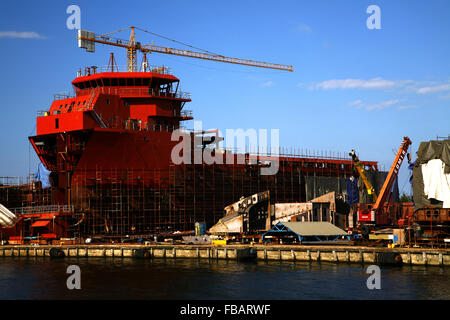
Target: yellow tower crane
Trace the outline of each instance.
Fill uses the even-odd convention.
[[[142,44],[135,41],[135,29],[136,29],[174,41],[184,45],[186,44],[156,34],[136,27],[130,27],[102,35],[98,35],[92,32],[84,30],[78,30],[79,47],[84,48],[89,52],[95,52],[95,43],[111,45],[128,49],[127,50],[127,72],[137,72],[137,51],[141,51],[143,54],[156,52],[157,53],[169,54],[181,56],[208,60],[229,63],[251,66],[289,71],[294,71],[292,66],[243,59],[227,57],[209,52],[205,50],[198,49],[205,52],[198,52],[172,48],[158,46],[151,44]],[[124,40],[112,38],[108,35],[131,28],[131,32],[129,40]],[[191,46],[189,47],[196,48]]]

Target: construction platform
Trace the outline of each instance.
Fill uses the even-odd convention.
[[[119,245],[82,245],[46,246],[0,246],[0,257],[36,257],[59,258],[69,257],[92,258],[139,258],[143,259],[160,258],[171,259],[176,258],[246,260],[251,259],[263,261],[298,261],[344,263],[411,265],[422,265],[450,267],[450,249],[410,248],[382,248],[347,246],[315,246],[263,245],[229,245],[223,246],[201,245],[148,245],[123,244]]]

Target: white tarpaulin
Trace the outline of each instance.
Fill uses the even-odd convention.
[[[445,164],[439,159],[433,159],[422,165],[422,171],[424,186],[424,194],[430,199],[432,198],[443,202],[443,208],[450,208],[450,174],[445,174],[444,172]]]

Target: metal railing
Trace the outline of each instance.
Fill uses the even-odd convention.
[[[128,72],[127,66],[119,65],[121,66],[93,66],[81,68],[77,71],[77,77],[86,76],[106,72]],[[137,72],[155,73],[167,75],[172,75],[172,71],[171,68],[163,66],[153,66],[148,64],[146,65],[142,65],[138,67],[140,68]]]
[[[75,98],[76,96],[74,92],[65,92],[63,93],[57,93],[53,95],[53,100],[62,100],[71,98]]]
[[[191,99],[191,94],[187,92],[177,91],[179,92],[172,92],[163,90],[159,90],[154,88],[135,88],[117,87],[119,88],[111,87],[96,87],[98,88],[84,89],[77,90],[77,95],[88,95],[94,93],[106,94],[124,96],[148,96],[163,97],[181,99]]]
[[[37,113],[37,117],[41,117],[45,116],[49,114],[48,110],[38,110]]]
[[[36,177],[32,174],[27,177],[0,177],[0,186],[14,186],[29,185],[36,181]]]
[[[184,118],[186,118],[193,117],[193,113],[192,110],[183,110],[180,112],[180,116]]]
[[[12,212],[17,215],[29,215],[33,214],[52,213],[70,213],[74,212],[74,207],[70,205],[48,205],[46,206],[32,206],[16,208],[8,209]]]

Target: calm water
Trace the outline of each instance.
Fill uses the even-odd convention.
[[[318,263],[262,262],[242,263],[233,261],[171,260],[142,260],[114,258],[108,259],[98,258],[68,258],[51,260],[43,258],[0,258],[0,299],[277,299],[450,299],[450,268],[411,266],[381,268],[381,290],[368,290],[366,286],[366,267],[359,265]],[[74,263],[81,268],[81,290],[68,290],[66,286],[66,268]]]

